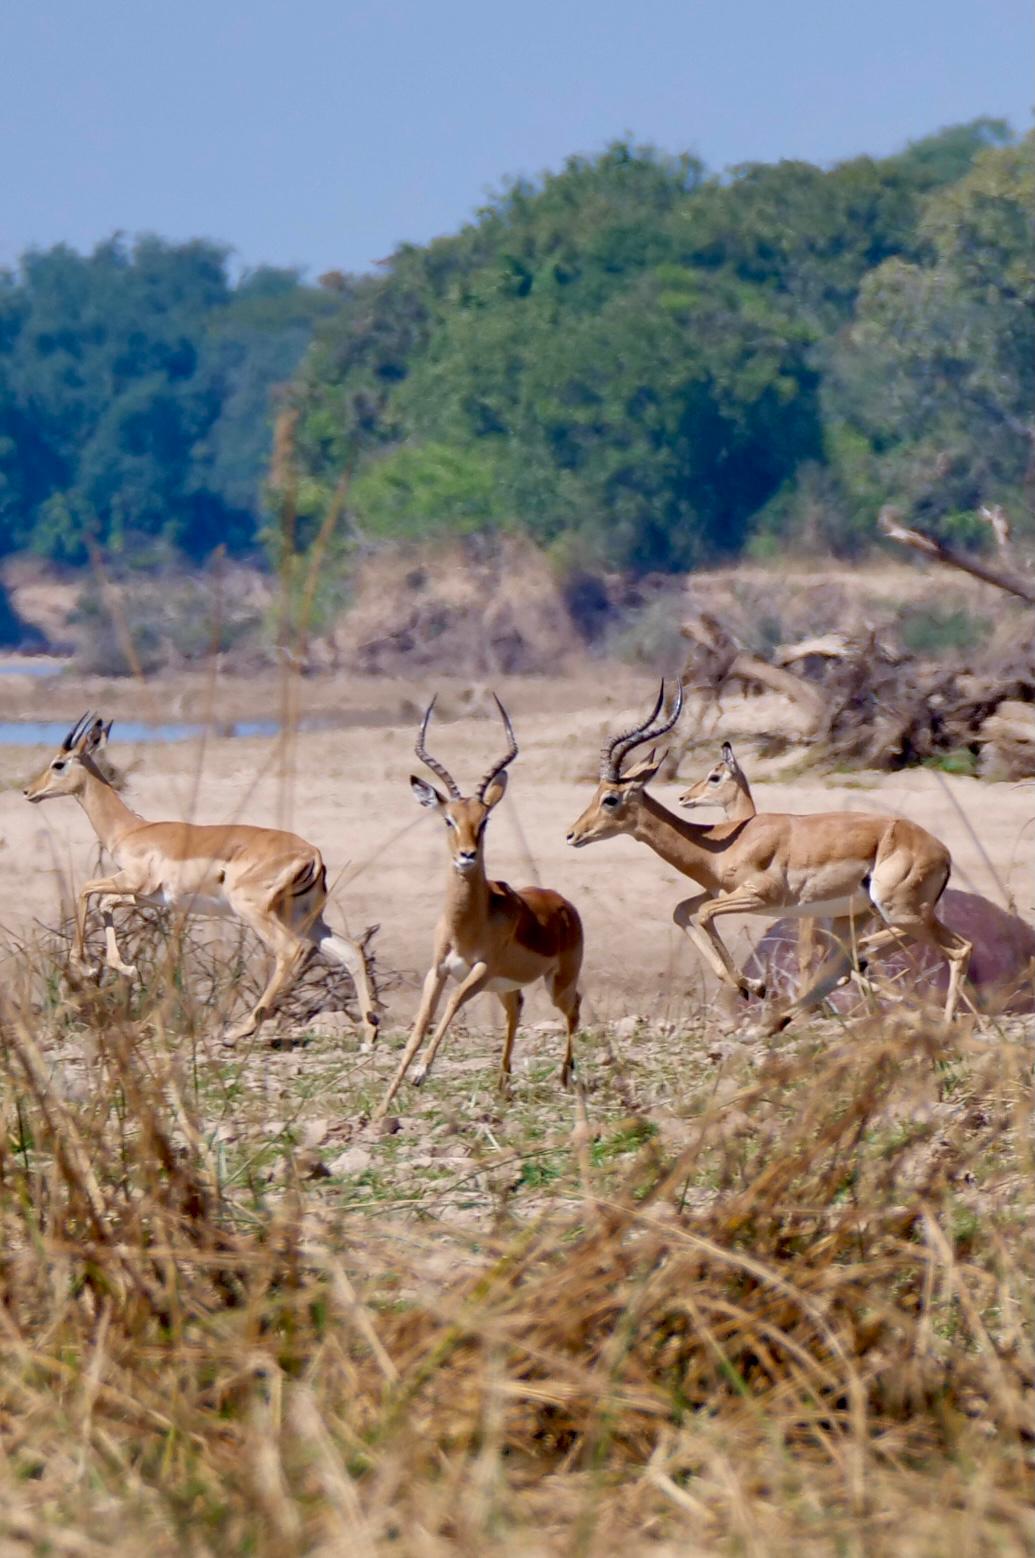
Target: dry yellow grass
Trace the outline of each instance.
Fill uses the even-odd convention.
[[[33,947],[4,1002],[0,1074],[0,1539],[6,1550],[70,1553],[610,1553],[614,1552],[990,1554],[1028,1551],[1031,1535],[1030,1057],[1024,1028],[931,1027],[919,1016],[809,1025],[774,1050],[718,1042],[706,1018],[621,1038],[602,1030],[583,1036],[579,1093],[560,1094],[556,1036],[534,1035],[508,1110],[491,1093],[496,1041],[471,1035],[382,1136],[363,1127],[401,1035],[368,1058],[315,1022],[287,1048],[227,1055],[207,1040],[220,1023],[227,985],[192,978],[173,940],[151,947],[149,984],[70,990],[52,951]]]

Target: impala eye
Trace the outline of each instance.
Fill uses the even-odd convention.
[[[62,771],[66,765],[64,760],[52,762],[52,769],[55,771]]]
[[[711,784],[718,784],[720,781],[720,776],[716,774],[713,774],[709,776],[708,782]]]
[[[616,807],[619,803],[621,798],[616,794],[612,793],[603,797],[602,804],[610,808]]]

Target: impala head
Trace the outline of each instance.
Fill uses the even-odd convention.
[[[448,795],[442,794],[437,788],[418,776],[411,775],[410,784],[420,805],[438,811],[445,823],[454,869],[461,874],[471,873],[481,864],[485,829],[491,812],[505,794],[507,783],[506,769],[518,754],[518,747],[508,715],[498,697],[493,693],[508,740],[508,749],[503,757],[488,770],[472,796],[464,797],[447,769],[426,751],[425,738],[435,699],[431,700],[422,720],[415,749],[417,757],[447,786]]]
[[[92,759],[107,742],[112,722],[106,722],[88,712],[69,731],[55,754],[32,782],[24,788],[23,794],[30,802],[37,803],[48,798],[79,794],[85,786],[88,772],[103,778]]]
[[[705,776],[680,794],[678,801],[679,805],[688,809],[701,805],[716,805],[726,809],[733,807],[748,788],[746,779],[735,757],[730,742],[725,742],[722,747],[720,759]]]
[[[665,683],[663,679],[655,703],[647,719],[636,727],[620,734],[604,745],[601,755],[599,783],[589,804],[567,835],[567,843],[577,847],[633,830],[643,789],[659,769],[667,753],[652,748],[648,756],[623,773],[621,764],[633,749],[649,741],[655,741],[670,731],[679,719],[683,704],[683,688],[679,682],[670,715],[659,723],[665,697]]]

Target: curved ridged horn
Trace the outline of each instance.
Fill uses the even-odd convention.
[[[72,751],[95,717],[88,711],[77,720],[62,742],[62,751]]]
[[[604,744],[601,751],[600,779],[616,782],[619,777],[620,765],[628,750],[640,740],[642,734],[655,720],[661,709],[664,697],[664,679],[662,679],[658,695],[654,705],[646,720],[635,727],[620,734]]]
[[[476,791],[477,799],[482,800],[489,785],[517,756],[519,749],[509,716],[497,694],[493,691],[493,697],[497,705],[509,743],[509,748],[505,756],[491,767],[479,784]]]
[[[636,747],[648,741],[656,740],[670,731],[679,719],[683,705],[683,688],[681,680],[677,680],[677,692],[669,718],[660,725],[655,723],[664,703],[666,681],[662,678],[657,699],[647,720],[634,729],[617,737],[603,748],[600,775],[600,779],[614,783],[621,778],[621,766],[626,756]]]
[[[447,769],[428,753],[425,746],[426,731],[437,697],[436,693],[427,707],[421,723],[415,747],[416,756],[447,786],[452,799],[461,799],[461,791]]]

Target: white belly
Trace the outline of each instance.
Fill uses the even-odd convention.
[[[163,888],[160,894],[154,895],[150,901],[175,912],[213,917],[232,917],[234,912],[226,898],[221,895],[192,894],[183,892],[177,894],[168,888]]]
[[[863,891],[853,895],[812,901],[784,906],[780,910],[781,914],[790,917],[800,917],[833,918],[859,914],[873,909],[872,901]],[[775,912],[767,909],[766,913]]]
[[[449,977],[459,982],[463,981],[471,971],[472,964],[454,952],[449,952],[444,959],[442,966]],[[522,988],[521,982],[502,978],[490,978],[485,985],[485,990],[495,993],[505,993]]]

